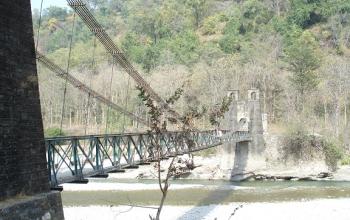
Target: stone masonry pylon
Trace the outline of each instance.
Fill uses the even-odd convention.
[[[33,34],[30,0],[13,0],[9,1],[0,1],[0,118],[0,197],[0,220],[21,220],[44,219],[59,220],[64,219],[60,194],[50,191],[49,184],[41,113]]]

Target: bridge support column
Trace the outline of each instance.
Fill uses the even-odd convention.
[[[250,122],[249,127],[249,133],[250,131],[252,138],[252,142],[251,140],[250,145],[251,151],[255,154],[261,154],[265,149],[265,144],[263,135],[264,133],[263,122],[262,118],[261,105],[259,97],[259,90],[257,89],[250,89],[252,90],[248,90],[248,105]]]
[[[45,149],[38,85],[33,34],[30,0],[13,0],[9,1],[0,1],[0,118],[0,220],[22,220],[43,219],[60,220],[64,219],[60,193],[50,191],[49,180]]]

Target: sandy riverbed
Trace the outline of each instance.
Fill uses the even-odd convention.
[[[193,207],[195,206],[165,206],[161,218],[163,220],[187,220],[208,219],[227,220],[238,206],[243,205],[243,207],[237,210],[235,215],[230,219],[241,219],[248,220],[252,219],[287,220],[311,220],[315,219],[320,220],[334,219],[339,220],[350,220],[350,199],[323,199],[319,200],[294,202],[266,203],[232,203],[225,205],[216,205]],[[149,219],[149,214],[154,215],[156,211],[155,209],[123,206],[110,207],[104,206],[91,206],[87,207],[64,207],[66,220],[93,220],[97,219],[104,220],[114,220],[116,219],[139,220]]]

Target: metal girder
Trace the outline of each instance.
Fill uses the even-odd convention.
[[[50,181],[52,188],[65,182],[78,181],[82,180],[87,177],[99,174],[104,174],[110,171],[122,170],[127,167],[134,167],[139,164],[151,162],[155,160],[156,141],[161,148],[161,158],[164,159],[170,157],[211,148],[227,142],[234,142],[251,141],[250,132],[223,132],[223,136],[218,136],[216,130],[211,131],[191,132],[164,132],[158,135],[151,133],[136,133],[118,134],[96,135],[48,138],[45,139],[47,150],[47,155]]]

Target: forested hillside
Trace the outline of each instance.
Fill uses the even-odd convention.
[[[203,106],[210,109],[222,100],[228,89],[239,89],[244,90],[253,87],[261,89],[262,110],[267,113],[271,132],[281,132],[295,127],[307,131],[335,137],[341,141],[345,140],[349,133],[347,129],[350,103],[350,1],[346,0],[187,0],[89,0],[89,6],[98,20],[156,91],[164,97],[171,95],[179,86],[184,85],[184,95],[173,107],[181,112],[189,108],[199,108]],[[113,65],[112,59],[79,18],[66,8],[51,7],[43,10],[38,49],[52,59],[64,69],[67,67],[70,37],[73,33],[70,72],[84,82],[134,113],[146,117],[145,109],[138,97],[133,80],[117,66]],[[136,125],[122,115],[91,99],[87,95],[68,85],[66,110],[64,116],[64,132],[73,133],[79,128],[88,127],[87,133],[119,132],[125,130],[135,130]],[[60,127],[64,82],[44,67],[39,65],[40,89],[45,128]],[[209,128],[209,120],[207,116],[195,123],[198,128]],[[40,14],[37,10],[33,12],[34,29],[37,33]]]

